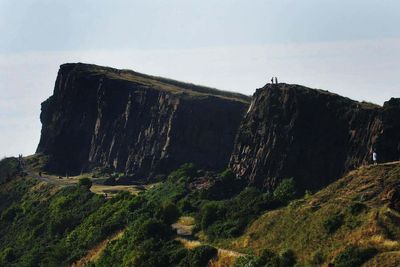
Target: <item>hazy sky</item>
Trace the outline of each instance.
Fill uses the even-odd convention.
[[[229,0],[169,0],[117,1],[81,0],[77,1],[37,0],[0,0],[0,156],[34,153],[40,136],[40,103],[51,95],[59,64],[67,62],[85,62],[131,69],[142,72],[244,93],[249,95],[267,82],[272,75],[278,76],[281,81],[325,89],[358,100],[365,100],[381,104],[392,96],[400,97],[400,0],[394,0]]]

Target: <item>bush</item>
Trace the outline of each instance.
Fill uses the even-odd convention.
[[[20,213],[22,213],[22,209],[17,205],[14,204],[5,210],[3,212],[1,215],[1,220],[3,220],[7,221],[12,222],[16,216]]]
[[[293,267],[296,262],[296,258],[295,254],[292,250],[288,249],[288,250],[283,251],[280,256],[280,266],[283,267]]]
[[[341,253],[337,256],[335,257],[334,262],[334,266],[337,267],[356,267],[360,266],[365,262],[374,256],[377,252],[378,251],[374,248],[360,248],[353,246],[349,246]]]
[[[219,205],[220,204],[213,202],[209,202],[211,203],[208,203],[204,206],[203,207],[200,212],[201,222],[201,229],[205,230],[214,222],[219,218],[220,218],[224,215],[224,211],[223,207]]]
[[[140,240],[144,240],[152,238],[160,239],[164,239],[169,237],[172,236],[172,231],[169,225],[167,225],[161,222],[157,221],[153,219],[148,219],[150,220],[145,221],[138,231],[139,234],[142,235],[142,239]]]
[[[182,260],[179,266],[186,267],[202,267],[207,266],[207,265],[210,260],[211,259],[217,255],[217,249],[213,247],[209,246],[205,245],[207,246],[200,246],[190,250],[186,257]]]
[[[355,202],[351,204],[348,208],[349,212],[353,215],[357,215],[358,214],[365,210],[368,207],[364,204],[359,202]]]
[[[3,266],[7,266],[7,263],[13,262],[15,259],[15,255],[12,248],[5,248],[0,254],[0,264]]]
[[[171,224],[175,222],[176,222],[180,215],[180,213],[178,209],[175,204],[171,203],[167,203],[162,206],[158,212],[157,217],[162,220],[165,224]]]
[[[291,179],[283,179],[274,191],[273,194],[275,198],[285,204],[289,202],[290,200],[294,199],[295,195],[295,183],[293,178],[289,178]]]
[[[253,256],[242,256],[237,259],[234,264],[234,267],[257,267],[259,266],[258,259],[257,257]]]
[[[234,174],[229,168],[225,170],[219,175],[220,177],[222,182],[231,182],[235,180],[236,178],[235,174]]]
[[[190,200],[186,197],[185,197],[178,202],[178,206],[181,213],[188,213],[193,212],[195,211],[195,207],[192,204]]]
[[[334,214],[328,218],[323,222],[323,226],[326,232],[332,234],[330,233],[334,233],[337,229],[339,229],[343,223],[344,219],[344,216],[341,214]]]
[[[275,253],[269,250],[264,250],[260,257],[253,256],[249,256],[239,257],[235,262],[234,267],[266,267],[264,266],[271,267],[281,267],[292,266],[295,264],[295,260],[294,253],[290,250],[283,252],[281,256],[276,255]]]
[[[90,189],[92,185],[92,181],[88,178],[80,178],[78,184],[78,186],[88,188],[86,189]]]
[[[317,251],[313,253],[311,257],[310,264],[313,266],[319,266],[323,264],[325,262],[326,258],[322,252],[321,251]]]
[[[183,178],[184,180],[188,180],[189,181],[196,175],[196,171],[195,167],[193,163],[186,163],[181,166],[176,170],[171,173],[168,178],[168,179],[172,181],[176,181]]]

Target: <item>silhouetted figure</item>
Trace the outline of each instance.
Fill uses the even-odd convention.
[[[374,165],[377,165],[377,159],[378,157],[376,151],[373,151],[372,156],[372,158]]]
[[[276,76],[275,79],[275,84],[278,84],[278,80]]]
[[[274,84],[274,78],[272,76],[271,81],[271,83]]]

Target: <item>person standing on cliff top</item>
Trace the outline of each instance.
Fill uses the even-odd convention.
[[[375,150],[373,150],[372,157],[374,165],[377,165],[377,154]]]
[[[278,84],[278,80],[276,76],[275,79],[275,84]]]
[[[272,76],[271,80],[271,84],[274,84],[274,78]]]

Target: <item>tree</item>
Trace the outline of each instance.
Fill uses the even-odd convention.
[[[86,189],[90,189],[92,185],[92,181],[88,178],[80,178],[78,184],[78,186],[88,188]]]
[[[292,177],[289,179],[283,179],[282,181],[274,191],[274,193],[273,193],[275,198],[283,203],[286,203],[293,199],[295,196],[295,183]]]

